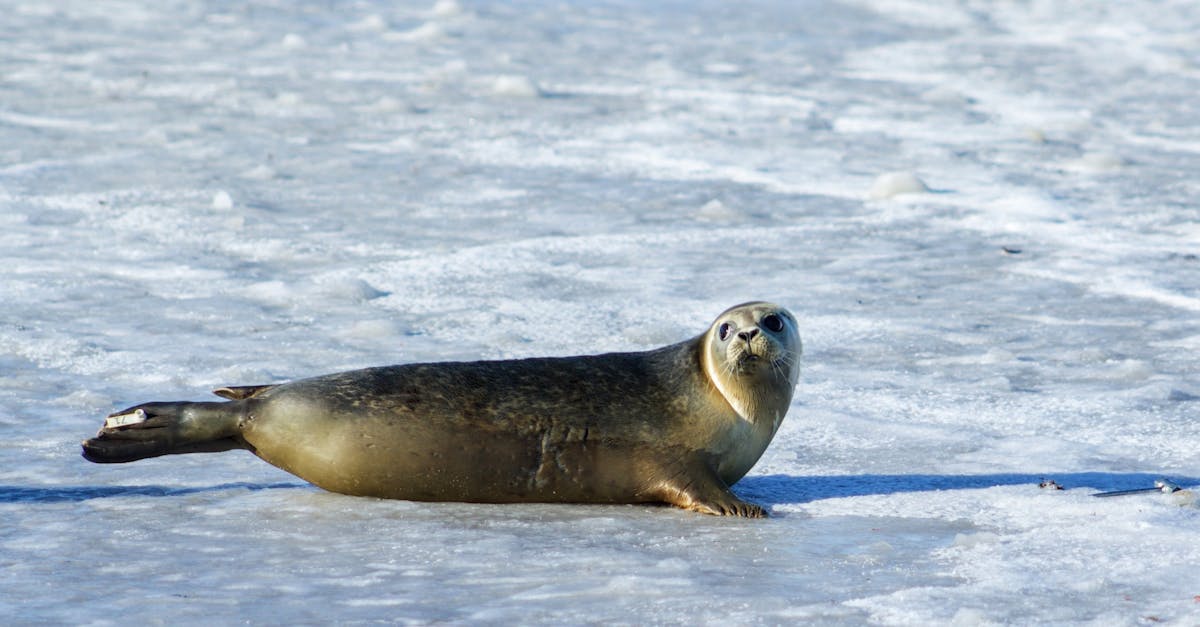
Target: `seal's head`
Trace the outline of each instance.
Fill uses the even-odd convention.
[[[759,412],[770,408],[774,414],[782,401],[784,412],[799,377],[802,346],[795,317],[783,307],[765,302],[749,302],[730,308],[717,317],[703,338],[705,367],[715,386],[742,418],[755,422]]]

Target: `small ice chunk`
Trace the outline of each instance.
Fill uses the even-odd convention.
[[[213,209],[225,211],[232,209],[234,205],[233,200],[228,192],[221,190],[215,193],[212,200],[211,205]]]
[[[148,419],[145,411],[141,409],[137,409],[132,412],[124,414],[111,415],[106,418],[104,428],[116,428],[144,422]]]
[[[446,18],[456,16],[462,14],[462,9],[457,0],[437,0],[429,12],[430,16]]]
[[[868,193],[868,198],[874,200],[891,198],[903,194],[915,194],[926,193],[930,191],[926,184],[912,172],[892,172],[878,176],[872,185]]]
[[[1127,382],[1138,382],[1143,381],[1153,376],[1154,372],[1151,366],[1144,361],[1133,359],[1128,359],[1112,362],[1107,371],[1103,373],[1103,378],[1109,380]]]
[[[281,40],[280,44],[283,48],[291,50],[297,50],[306,47],[306,41],[299,35],[292,33],[288,33]]]
[[[531,79],[525,76],[517,75],[502,75],[496,77],[492,83],[492,92],[498,95],[516,97],[533,98],[540,96],[542,92],[538,85]]]
[[[738,219],[740,216],[738,212],[724,204],[721,200],[714,198],[702,206],[697,213],[697,217],[703,220],[714,221],[730,221]]]

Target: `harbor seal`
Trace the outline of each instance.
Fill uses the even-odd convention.
[[[214,391],[227,402],[150,402],[112,414],[96,436],[83,442],[83,457],[98,463],[126,462],[168,454],[243,449],[324,489],[345,494],[423,501],[619,503],[661,502],[708,514],[762,517],[764,509],[739,499],[729,488],[757,462],[776,432],[789,407],[798,378],[801,343],[795,317],[784,309],[766,302],[750,302],[727,309],[700,336],[655,350],[583,356],[492,361],[425,363],[369,368],[273,385],[226,387]]]

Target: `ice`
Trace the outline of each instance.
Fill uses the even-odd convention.
[[[439,2],[289,4],[95,3],[9,2],[0,29],[0,571],[0,613],[14,624],[437,623],[1195,624],[1200,621],[1196,492],[1094,498],[1096,492],[1200,483],[1200,321],[1200,117],[1196,11],[1190,3],[850,0],[817,3]],[[112,413],[150,400],[218,400],[209,391],[389,363],[639,350],[692,337],[729,305],[761,297],[783,303],[801,318],[805,365],[794,405],[770,449],[735,490],[773,513],[761,522],[714,518],[658,507],[396,503],[325,493],[242,452],[160,458],[127,465],[91,465],[78,448]],[[867,199],[868,190],[886,172],[918,176],[932,192]]]
[[[492,82],[492,92],[501,96],[506,96],[532,98],[541,95],[541,90],[536,83],[526,76],[514,75],[502,75],[496,77]]]
[[[213,196],[212,203],[212,208],[217,210],[226,211],[232,209],[234,205],[233,199],[229,193],[223,190],[218,190]]]
[[[878,176],[867,193],[867,199],[877,200],[890,198],[900,195],[925,193],[929,191],[928,185],[915,174],[910,172],[891,172]]]
[[[280,44],[283,47],[289,49],[298,50],[303,48],[307,45],[303,37],[294,33],[288,33],[281,39]]]

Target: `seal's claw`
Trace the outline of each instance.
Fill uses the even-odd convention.
[[[767,517],[766,510],[760,506],[742,501],[736,500],[731,506],[727,506],[723,514],[725,515],[752,518],[763,518]]]
[[[740,516],[752,518],[765,518],[769,516],[763,507],[757,505],[743,502],[741,507],[737,513]]]
[[[687,483],[680,485],[670,481],[662,483],[654,496],[660,500],[691,511],[718,516],[734,516],[750,518],[764,518],[768,516],[767,512],[763,507],[741,500],[723,484],[713,471],[704,465],[698,465],[677,476]]]

